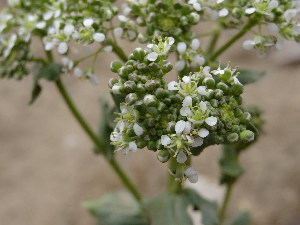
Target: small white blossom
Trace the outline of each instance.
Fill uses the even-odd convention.
[[[186,124],[185,121],[181,120],[177,122],[175,126],[175,127],[176,134],[178,134],[182,133],[185,128]]]
[[[206,92],[207,87],[205,86],[199,86],[197,89],[198,93],[201,95],[207,96],[208,94],[207,90]]]
[[[200,56],[201,55],[197,55],[193,58],[193,62],[198,65],[201,66],[205,64],[205,58]]]
[[[172,143],[172,140],[166,135],[162,135],[161,138],[161,144],[165,146],[166,146]]]
[[[246,50],[252,50],[254,48],[255,44],[256,43],[252,40],[247,40],[243,42],[243,48]]]
[[[256,10],[256,8],[247,8],[245,11],[245,13],[251,15],[249,14],[253,14]]]
[[[192,115],[192,112],[190,108],[188,107],[182,107],[180,110],[180,115],[185,116]]]
[[[177,44],[177,51],[182,54],[183,53],[186,51],[187,47],[185,42],[181,42]]]
[[[103,42],[105,39],[105,35],[102,33],[96,33],[93,35],[93,39],[98,42]]]
[[[193,105],[192,104],[192,97],[188,96],[187,95],[183,101],[182,106],[185,107]]]
[[[205,128],[201,128],[198,133],[198,135],[202,138],[204,138],[208,136],[209,135],[209,131],[206,129]]]
[[[135,123],[133,127],[134,131],[137,136],[141,136],[143,133],[144,132],[142,127],[136,123]]]
[[[200,47],[200,43],[199,39],[193,39],[191,43],[191,48],[195,51],[199,49]]]
[[[174,67],[177,71],[182,71],[185,67],[185,61],[183,60],[181,60],[177,62],[176,63]]]
[[[222,17],[226,17],[229,13],[229,12],[227,8],[224,8],[219,11],[219,16]]]
[[[58,52],[61,54],[65,54],[68,50],[68,46],[66,42],[63,42],[59,44],[58,48]]]
[[[83,24],[85,27],[89,28],[93,25],[94,21],[92,18],[86,18],[88,19],[84,19]]]
[[[123,34],[123,28],[118,27],[114,29],[114,34],[116,38],[121,38]]]
[[[154,60],[155,62],[158,57],[159,56],[158,53],[154,52],[152,52],[148,54],[147,57],[148,60],[153,62]]]
[[[83,76],[83,72],[80,68],[76,67],[75,69],[74,67],[74,76],[77,76],[75,77],[81,78]]]
[[[213,126],[217,124],[217,118],[212,116],[207,118],[206,117],[205,121],[209,126]]]
[[[64,34],[67,36],[71,36],[75,30],[75,27],[71,24],[69,24],[65,26],[64,29]]]
[[[172,91],[177,90],[178,90],[178,83],[175,81],[171,81],[168,85],[168,90]]]
[[[191,79],[191,77],[189,76],[184,76],[182,79],[183,82],[187,84],[190,83]]]
[[[181,150],[180,149],[177,155],[177,158],[176,159],[178,163],[182,163],[181,164],[186,162],[187,158],[186,154]]]

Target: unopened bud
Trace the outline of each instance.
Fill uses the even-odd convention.
[[[138,101],[138,97],[135,93],[131,93],[127,95],[125,99],[125,102],[131,105],[135,103],[136,103],[137,99]]]
[[[131,80],[127,81],[124,83],[124,88],[126,92],[133,92],[136,86],[136,85],[134,81],[129,81]]]
[[[215,80],[213,78],[207,77],[206,77],[203,82],[204,85],[208,87],[207,88],[211,89],[214,88],[215,84]]]
[[[171,157],[170,153],[166,150],[162,150],[157,154],[157,158],[160,162],[164,163],[167,162],[170,158]]]
[[[151,91],[155,89],[156,85],[156,82],[153,80],[149,80],[145,83],[145,87],[147,91]]]
[[[253,132],[249,130],[245,130],[241,132],[240,133],[239,135],[242,142],[246,143],[250,142],[254,140],[255,136]]]
[[[117,73],[119,69],[123,66],[121,62],[119,61],[115,61],[111,62],[111,63],[110,67],[112,72]]]
[[[124,87],[123,84],[115,84],[112,88],[112,90],[113,94],[118,95],[122,94],[125,90],[124,91]]]
[[[232,93],[237,96],[238,96],[242,94],[244,90],[243,85],[239,84],[233,84],[231,88]]]
[[[153,95],[146,95],[143,100],[144,104],[147,106],[156,106],[157,104],[157,100],[155,96]]]
[[[232,133],[227,136],[227,140],[231,143],[237,142],[239,138],[239,135],[236,133]]]
[[[118,79],[114,78],[111,78],[108,83],[109,87],[112,88],[117,82],[118,84]]]

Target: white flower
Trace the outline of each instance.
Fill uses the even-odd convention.
[[[83,76],[83,72],[80,68],[76,67],[75,69],[74,67],[74,76],[77,76],[75,77],[81,78]]]
[[[176,134],[178,134],[182,133],[185,128],[186,124],[185,121],[181,120],[177,122],[175,126],[175,127]]]
[[[64,29],[64,33],[67,37],[68,36],[72,35],[75,30],[75,27],[71,24],[69,24],[65,26]]]
[[[42,29],[46,27],[46,22],[45,21],[42,21],[38,22],[35,26],[36,28],[41,29]]]
[[[114,29],[114,34],[116,38],[121,38],[123,34],[123,28],[119,27],[118,27]]]
[[[191,43],[191,47],[194,51],[198,50],[200,46],[200,42],[199,39],[193,39]]]
[[[168,86],[168,90],[172,91],[177,90],[178,90],[178,83],[175,81],[173,81],[169,83]]]
[[[245,13],[251,15],[249,14],[253,14],[256,10],[256,8],[247,8],[245,11]]]
[[[63,42],[59,44],[58,48],[58,52],[61,54],[65,54],[68,50],[68,46],[66,42]]]
[[[199,147],[203,145],[203,138],[199,137],[198,137],[195,139],[194,140],[191,146],[194,147]]]
[[[177,51],[182,54],[183,53],[186,51],[187,47],[185,42],[181,42],[177,44]]]
[[[195,10],[200,11],[201,10],[201,6],[200,3],[197,2],[197,0],[189,0],[188,3],[188,4],[192,5],[192,6]]]
[[[206,129],[205,128],[201,128],[198,133],[198,135],[202,138],[204,138],[208,136],[209,135],[209,131]]]
[[[192,98],[190,96],[186,96],[184,100],[183,101],[182,105],[183,107],[192,106]]]
[[[172,37],[168,37],[168,39],[169,45],[173,45],[175,41],[176,40]]]
[[[226,17],[229,13],[229,12],[227,8],[224,8],[219,11],[219,16],[222,17]]]
[[[135,122],[133,128],[135,133],[137,136],[141,136],[143,133],[144,132],[142,127],[136,123]]]
[[[52,50],[55,46],[53,42],[45,42],[44,46],[45,44],[45,50],[48,51]]]
[[[182,163],[186,162],[187,158],[186,154],[181,150],[180,149],[177,155],[177,159],[176,157],[177,162],[182,164]]]
[[[273,9],[278,7],[279,5],[278,1],[277,0],[273,0],[269,3],[268,7],[269,9]]]
[[[128,146],[128,151],[131,151],[136,152],[137,150],[137,146],[135,142],[130,142]]]
[[[217,70],[214,70],[210,72],[215,75],[220,75],[218,74],[223,75],[225,72],[225,70],[221,69],[220,66],[219,66]]]
[[[198,174],[197,172],[194,168],[190,167],[184,172],[188,179],[191,183],[196,183],[198,180]]]
[[[247,40],[243,42],[243,48],[246,50],[252,50],[254,48],[255,44],[256,43],[252,40]]]
[[[187,84],[190,83],[191,79],[191,77],[189,76],[184,76],[182,79],[183,82]]]
[[[166,135],[162,135],[161,138],[161,144],[165,146],[166,146],[172,143],[172,140]]]
[[[102,33],[96,33],[93,35],[93,39],[98,42],[103,42],[105,39],[105,35]]]
[[[118,17],[119,21],[123,22],[127,22],[129,20],[126,16],[122,15],[119,15]]]
[[[44,20],[48,20],[52,18],[53,14],[53,12],[51,11],[49,11],[43,14],[43,18]]]
[[[217,118],[212,116],[207,118],[206,117],[205,121],[209,126],[213,126],[217,124]]]
[[[285,11],[284,15],[285,19],[288,23],[295,17],[296,17],[297,13],[297,9],[289,9]]]
[[[182,71],[185,67],[185,61],[183,60],[181,60],[177,62],[176,63],[174,67],[177,71]]]
[[[148,54],[147,57],[148,60],[153,62],[154,60],[155,62],[158,57],[159,56],[158,53],[154,52],[152,52]]]
[[[192,127],[192,126],[191,122],[187,121],[185,123],[185,127],[183,131],[184,134],[190,134]]]
[[[200,109],[204,112],[207,110],[207,106],[205,102],[201,101],[199,105],[200,105]]]
[[[201,95],[207,96],[208,94],[207,90],[206,92],[207,87],[205,86],[199,86],[197,89],[198,93]]]
[[[86,18],[88,19],[84,19],[83,24],[85,27],[89,28],[93,25],[94,21],[92,18]]]
[[[185,116],[192,115],[192,112],[190,108],[188,107],[182,107],[180,110],[180,114],[181,116]]]
[[[193,62],[198,65],[200,66],[205,64],[205,58],[200,56],[201,55],[197,55],[193,58]]]

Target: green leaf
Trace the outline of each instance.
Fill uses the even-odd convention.
[[[237,149],[232,146],[228,145],[224,145],[223,149],[222,150],[222,155],[219,161],[220,166],[221,170],[221,184],[226,183],[233,182],[237,179],[242,175],[244,171],[239,162],[238,157],[238,153]]]
[[[50,64],[49,64],[40,68],[37,73],[37,79],[44,78],[50,81],[57,81],[59,78],[61,74],[62,70],[62,66],[59,64],[52,63]]]
[[[37,83],[34,83],[34,84],[31,95],[31,99],[29,103],[30,105],[33,104],[40,95],[42,90],[42,87],[38,84],[40,83],[35,82]]]
[[[185,197],[198,209],[201,211],[202,217],[202,224],[207,225],[215,225],[219,224],[218,215],[218,208],[216,203],[214,202],[209,201],[203,198],[194,191],[190,189],[185,189],[184,192]]]
[[[250,225],[251,221],[251,216],[249,212],[240,212],[227,222],[226,225]]]
[[[262,78],[265,74],[265,72],[260,72],[251,70],[239,69],[238,72],[240,73],[237,78],[238,78],[239,81],[244,85],[252,83],[254,83]]]
[[[190,203],[188,199],[183,195],[177,195],[165,192],[164,192],[149,200],[145,205],[146,209],[150,216],[151,220],[151,225],[193,225],[191,219],[187,213],[187,208]]]
[[[104,196],[98,200],[85,202],[83,205],[96,219],[99,225],[150,225],[145,215],[143,215],[142,211],[138,204],[132,196],[132,195],[124,191],[119,191],[121,192],[111,193]]]

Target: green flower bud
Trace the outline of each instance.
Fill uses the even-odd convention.
[[[239,133],[240,131],[240,129],[238,125],[233,125],[231,131],[235,133]]]
[[[163,98],[163,102],[168,106],[171,106],[172,102],[170,98],[166,98],[164,100]]]
[[[167,162],[170,158],[171,157],[170,153],[166,150],[162,150],[157,154],[157,158],[160,162],[164,163]]]
[[[245,143],[252,142],[254,140],[255,136],[253,132],[249,130],[245,130],[241,132],[240,132],[239,136],[240,136],[241,141]]]
[[[127,95],[125,99],[125,102],[131,105],[135,103],[137,103],[135,102],[139,99],[138,98],[137,94],[133,93],[131,93]]]
[[[155,89],[156,87],[156,82],[153,80],[149,80],[145,83],[145,87],[147,91],[151,91]]]
[[[125,92],[125,90],[123,84],[120,84],[119,83],[115,84],[112,88],[112,91],[114,95],[119,95]]]
[[[146,109],[148,113],[149,113],[154,116],[156,116],[158,113],[158,109],[155,107],[147,107]]]
[[[147,106],[156,106],[157,104],[157,100],[155,96],[153,95],[146,95],[143,100],[143,103]]]
[[[138,79],[138,75],[136,73],[132,73],[128,75],[128,79],[132,80],[133,81],[137,81]]]
[[[125,78],[125,80],[128,76],[129,72],[124,66],[122,67],[118,70],[119,75],[121,78]]]
[[[147,146],[148,143],[146,143],[148,142],[142,139],[138,139],[136,142],[138,148],[141,149]]]
[[[174,122],[169,122],[167,125],[167,131],[172,132],[174,132],[175,131],[175,127],[176,123]]]
[[[223,91],[219,89],[216,89],[214,92],[214,97],[217,99],[221,99],[223,96]]]
[[[225,69],[224,72],[224,74],[220,75],[220,78],[225,81],[227,81],[232,77],[232,73],[231,70]]]
[[[161,112],[166,109],[167,109],[166,103],[165,105],[163,102],[160,102],[158,105],[157,109],[160,113]]]
[[[228,142],[233,143],[238,141],[239,137],[240,136],[236,133],[232,133],[228,135],[227,138]]]
[[[138,63],[137,69],[143,73],[148,72],[149,68],[148,67],[145,63],[140,63],[139,65]]]
[[[112,88],[117,82],[118,84],[118,79],[114,78],[111,78],[108,83],[109,87]]]
[[[157,142],[155,141],[149,141],[147,147],[148,149],[153,151],[157,151]]]
[[[216,85],[216,89],[217,88],[223,91],[225,94],[228,93],[229,89],[228,85],[222,82],[220,82]]]
[[[150,72],[157,72],[160,68],[158,64],[158,63],[153,62],[148,65],[150,70],[152,71]]]
[[[242,94],[244,90],[243,85],[239,84],[233,84],[231,88],[232,93],[237,96],[238,96]]]
[[[169,92],[166,90],[162,88],[159,88],[155,90],[155,94],[158,99],[164,99],[168,97],[169,96]]]
[[[145,92],[145,89],[144,84],[138,83],[137,87],[136,88],[137,93],[140,93],[141,94]]]
[[[145,83],[150,79],[146,76],[139,76],[140,79],[142,83]]]
[[[140,48],[136,48],[133,52],[133,56],[134,56],[136,60],[143,61],[147,53],[145,52],[146,51]]]
[[[217,108],[219,104],[218,100],[216,99],[211,99],[210,102],[211,106],[215,108]]]
[[[222,136],[216,135],[215,134],[214,139],[216,144],[220,144],[224,143],[224,138]]]
[[[189,20],[192,25],[193,25],[197,24],[200,20],[200,15],[194,12],[192,12],[188,17]]]
[[[129,81],[131,80],[127,81],[124,83],[124,88],[126,92],[133,92],[136,86],[136,85],[134,81]]]
[[[236,7],[236,9],[235,7],[232,11],[232,13],[234,17],[239,19],[240,17],[241,19],[242,13],[243,13],[241,9]]]
[[[215,84],[215,80],[213,78],[207,77],[206,77],[203,82],[204,85],[208,87],[207,88],[211,89],[214,88]]]
[[[236,108],[234,112],[235,116],[237,117],[241,117],[243,115],[243,111],[239,108]]]
[[[133,128],[131,128],[127,130],[127,134],[131,137],[137,136],[136,135]]]
[[[169,72],[173,69],[173,65],[169,62],[167,62],[163,65],[162,70],[164,74],[165,74]]]
[[[112,72],[117,73],[118,71],[123,65],[120,61],[113,61],[112,63],[111,61],[110,67]]]

